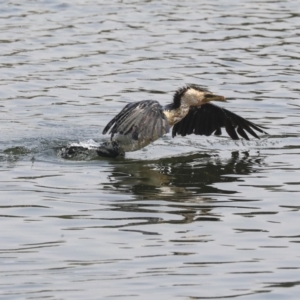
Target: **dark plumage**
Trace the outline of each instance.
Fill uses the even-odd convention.
[[[168,132],[170,127],[167,119],[163,112],[162,106],[156,101],[148,100],[137,102],[127,104],[104,128],[102,133],[105,134],[109,131],[112,139],[115,134],[127,135],[132,134],[132,139],[137,140],[140,138],[146,139],[155,140],[155,136],[161,137]]]
[[[173,97],[173,102],[163,107],[157,101],[147,100],[128,104],[107,124],[103,130],[103,134],[110,133],[110,140],[102,144],[97,150],[98,155],[103,156],[115,157],[119,155],[123,155],[127,152],[139,150],[169,132],[170,128],[174,126],[172,132],[173,138],[177,135],[185,136],[190,134],[211,136],[213,134],[218,136],[222,134],[223,127],[233,140],[237,140],[241,137],[249,141],[248,133],[256,138],[259,138],[256,132],[265,133],[262,127],[251,122],[221,107],[214,105],[208,102],[215,101],[226,101],[225,97],[214,94],[205,88],[197,85],[188,85],[177,90]]]
[[[255,124],[221,107],[219,107],[209,103],[208,103],[198,107],[191,107],[188,114],[179,122],[174,125],[172,132],[172,137],[175,137],[177,135],[185,136],[191,134],[202,135],[209,136],[213,134],[218,136],[222,134],[221,128],[224,127],[229,136],[234,140],[239,140],[239,135],[249,141],[249,138],[246,132],[247,132],[259,140],[258,136],[254,130],[255,130],[261,133],[265,133],[262,129],[262,127]]]

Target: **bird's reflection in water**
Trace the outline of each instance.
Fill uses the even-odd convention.
[[[167,212],[169,214],[174,214],[182,216],[177,220],[168,220],[167,223],[186,223],[196,221],[218,221],[222,218],[220,215],[213,213],[214,208],[228,204],[233,196],[238,191],[224,190],[218,188],[213,184],[240,181],[239,175],[244,176],[258,171],[263,159],[258,154],[250,156],[248,152],[240,152],[236,151],[231,153],[231,157],[227,159],[221,159],[218,154],[192,154],[187,156],[181,157],[164,158],[157,161],[144,161],[128,160],[112,161],[113,166],[113,170],[108,178],[110,180],[105,185],[105,189],[115,193],[134,196],[129,200],[118,201],[111,203],[113,210],[132,212],[155,213]],[[146,221],[150,223],[164,222],[167,220],[160,220],[151,217],[147,218],[142,217],[144,225]]]

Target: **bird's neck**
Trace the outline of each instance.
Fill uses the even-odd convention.
[[[180,121],[188,114],[189,110],[190,107],[187,105],[181,105],[177,108],[175,107],[173,103],[165,106],[163,111],[167,119],[170,126],[172,126],[179,122]]]

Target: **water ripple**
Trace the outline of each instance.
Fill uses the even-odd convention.
[[[0,257],[1,296],[7,299],[52,297],[89,299],[135,297],[151,300],[155,297],[193,299],[245,298],[250,299],[297,298],[299,287],[299,231],[296,225],[299,218],[299,106],[299,1],[213,1],[207,2],[181,1],[66,1],[11,1],[0,5],[0,88],[1,104],[0,189],[1,193],[0,214],[2,225]],[[68,143],[99,143],[105,139],[100,132],[113,115],[129,102],[150,99],[166,104],[171,101],[173,92],[185,83],[195,83],[207,86],[213,91],[225,95],[228,100],[227,108],[267,128],[269,134],[258,141],[232,141],[227,138],[205,137],[165,137],[145,149],[115,160],[88,156],[73,160],[62,160],[57,150]]]

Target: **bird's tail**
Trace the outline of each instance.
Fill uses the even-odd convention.
[[[74,158],[78,159],[82,159],[90,157],[95,157],[99,156],[104,157],[111,157],[113,158],[119,156],[124,156],[125,154],[117,142],[113,141],[107,141],[96,147],[86,147],[78,145],[70,145],[62,148],[60,152],[60,156],[63,158],[70,159]]]

